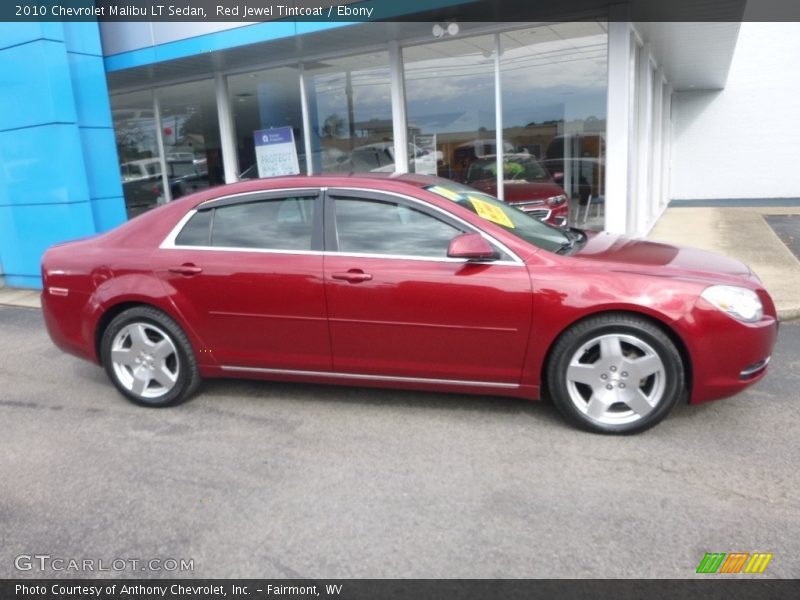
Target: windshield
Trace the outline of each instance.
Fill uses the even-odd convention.
[[[553,252],[561,251],[572,246],[572,241],[567,231],[544,223],[509,205],[489,195],[464,185],[451,182],[445,182],[426,187],[425,189],[449,200],[453,201],[477,214],[481,217],[502,227],[507,231],[527,242],[545,250]]]

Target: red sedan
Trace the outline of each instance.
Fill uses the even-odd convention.
[[[251,181],[205,190],[148,212],[101,236],[51,247],[43,258],[43,311],[51,338],[64,350],[102,365],[115,386],[130,400],[146,406],[166,406],[188,399],[204,377],[237,377],[504,395],[535,399],[547,394],[570,421],[589,430],[616,433],[638,432],[659,422],[682,397],[695,404],[735,394],[764,376],[777,334],[776,307],[756,276],[741,262],[697,250],[549,226],[486,194],[452,181],[419,175],[294,177]]]

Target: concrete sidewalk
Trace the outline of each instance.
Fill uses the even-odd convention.
[[[40,308],[41,304],[40,299],[40,290],[21,289],[0,287],[0,305],[13,306],[32,308]]]
[[[774,299],[781,320],[800,318],[800,262],[780,239],[764,219],[764,215],[800,215],[800,207],[675,207],[667,209],[648,238],[681,245],[692,246],[740,259],[757,273]],[[0,288],[0,304],[36,308],[40,307],[39,291],[8,288]]]
[[[799,207],[672,207],[667,209],[650,234],[649,239],[696,247],[738,259],[746,264],[759,276],[775,302],[780,320],[800,318],[800,262],[767,223],[764,215],[800,215]]]

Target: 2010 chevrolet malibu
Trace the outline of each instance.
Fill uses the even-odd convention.
[[[205,190],[146,213],[105,234],[52,247],[43,256],[43,312],[50,336],[61,349],[102,365],[118,390],[135,403],[159,408],[188,399],[204,377],[237,377],[504,395],[532,399],[548,396],[571,422],[588,430],[628,434],[657,424],[682,397],[695,404],[735,394],[765,375],[778,328],[774,304],[756,276],[742,262],[698,250],[548,225],[484,193],[447,180],[418,175],[293,177],[251,181]]]

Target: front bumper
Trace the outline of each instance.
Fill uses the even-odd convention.
[[[701,298],[689,315],[682,320],[680,328],[689,352],[692,366],[690,375],[691,383],[690,403],[699,403],[728,397],[741,391],[763,378],[767,371],[777,337],[778,323],[773,306],[768,312],[766,305],[764,318],[755,323],[744,323],[731,318]]]

